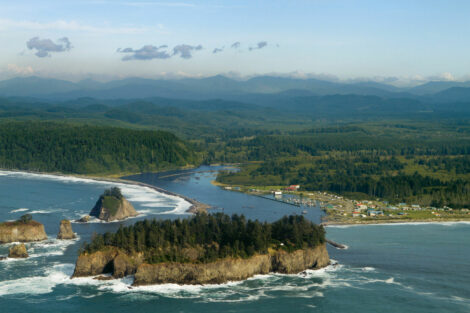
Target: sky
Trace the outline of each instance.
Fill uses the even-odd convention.
[[[448,0],[444,1],[432,0],[285,0],[218,0],[155,0],[82,0],[52,1],[40,0],[0,0],[0,79],[33,75],[73,80],[88,79],[107,80],[131,77],[164,78],[203,77],[221,74],[231,77],[247,77],[257,75],[273,75],[355,81],[370,80],[401,84],[410,84],[432,80],[470,80],[470,1]]]

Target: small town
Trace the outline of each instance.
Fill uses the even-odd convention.
[[[432,207],[426,207],[415,204],[402,203],[392,204],[387,201],[373,200],[354,200],[330,193],[317,191],[313,192],[300,190],[301,185],[290,185],[288,186],[259,186],[255,187],[235,186],[223,186],[225,190],[237,191],[268,198],[281,202],[301,207],[319,207],[326,213],[322,220],[323,224],[354,224],[406,222],[451,221],[470,220],[470,210],[467,208],[456,210],[450,207],[446,206],[440,208]],[[308,213],[305,209],[302,213]]]

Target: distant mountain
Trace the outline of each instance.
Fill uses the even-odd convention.
[[[7,97],[33,97],[48,100],[56,100],[63,101],[81,98],[104,99],[136,99],[155,98],[198,100],[206,100],[219,99],[239,101],[264,105],[271,100],[279,101],[301,96],[349,95],[376,96],[383,98],[394,98],[433,101],[431,93],[439,93],[439,101],[444,101],[446,96],[452,97],[453,92],[443,93],[446,89],[458,87],[470,87],[470,82],[432,82],[409,89],[398,88],[390,85],[374,82],[344,83],[327,81],[316,79],[302,79],[268,76],[259,76],[243,81],[232,79],[219,75],[206,78],[190,78],[174,80],[136,78],[129,78],[103,83],[88,79],[76,83],[62,80],[34,77],[16,78],[0,82],[0,96]]]
[[[37,97],[62,100],[88,97],[106,99],[129,99],[157,97],[200,100],[204,99],[223,98],[244,94],[272,94],[286,92],[290,90],[306,91],[312,94],[322,95],[335,94],[353,94],[387,96],[393,96],[394,92],[401,91],[391,86],[372,82],[368,83],[347,84],[332,82],[315,79],[299,79],[265,76],[260,76],[244,81],[235,80],[219,75],[211,77],[198,79],[193,78],[174,80],[159,80],[139,78],[129,78],[103,83],[88,79],[76,83],[60,80],[40,78],[36,77],[16,78],[0,82],[0,96]]]
[[[38,96],[42,96],[59,93],[67,92],[78,89],[77,84],[68,81],[53,79],[42,78],[34,76],[22,78],[22,77],[15,78],[8,80],[0,81],[0,96],[19,96],[23,97]]]
[[[444,90],[438,93],[434,94],[432,98],[436,101],[443,102],[465,102],[470,103],[470,88],[464,87],[455,87]]]
[[[431,95],[444,91],[444,90],[456,87],[470,87],[470,81],[464,82],[442,81],[433,81],[408,89],[408,92],[413,94],[420,95]]]

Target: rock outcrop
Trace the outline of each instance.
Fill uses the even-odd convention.
[[[258,274],[268,274],[271,270],[271,257],[268,255],[256,255],[248,259],[233,258],[222,259],[215,262],[204,264],[180,263],[172,263],[144,264],[138,267],[135,277],[134,285],[143,285],[168,283],[185,284],[218,284],[230,281],[243,280]]]
[[[30,221],[26,223],[18,222],[5,222],[0,224],[0,243],[19,242],[26,242],[46,240],[47,238],[44,227],[42,224],[35,221]]]
[[[79,255],[73,277],[98,275],[110,272],[115,278],[135,274],[134,285],[143,285],[168,283],[185,284],[216,284],[232,281],[243,280],[258,274],[266,274],[270,272],[275,272],[291,274],[300,272],[309,269],[317,269],[327,266],[330,261],[326,248],[324,244],[312,249],[297,250],[291,253],[284,251],[279,251],[269,254],[256,255],[246,259],[236,258],[227,258],[204,264],[192,263],[182,263],[172,262],[152,264],[146,264],[141,254],[128,255],[117,249],[109,248],[104,251]]]
[[[75,239],[76,237],[75,233],[73,232],[71,222],[68,220],[62,220],[60,224],[59,235],[58,233],[57,239]]]
[[[90,218],[90,216],[89,215],[85,215],[87,216],[83,216],[82,218],[76,220],[75,222],[80,223],[85,223],[89,222]]]
[[[8,258],[27,258],[28,256],[27,250],[25,245],[23,244],[19,244],[17,245],[10,246]]]
[[[101,220],[109,222],[112,221],[125,219],[129,217],[137,216],[138,214],[134,207],[123,196],[115,197],[117,196],[102,194],[91,211],[89,216],[94,216]]]
[[[75,269],[72,277],[96,276],[95,275],[111,273],[115,278],[119,278],[136,273],[138,267],[142,264],[144,259],[142,254],[137,254],[129,255],[124,253],[118,249],[108,248],[105,250],[92,253],[84,253],[79,256],[77,260]]]

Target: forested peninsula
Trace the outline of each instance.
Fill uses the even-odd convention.
[[[135,274],[135,285],[162,283],[194,284],[209,283],[221,283],[231,280],[242,280],[254,275],[272,272],[295,273],[312,268],[320,268],[330,264],[325,245],[325,232],[322,226],[318,226],[301,216],[289,216],[272,223],[247,220],[244,216],[234,215],[230,217],[221,213],[210,215],[202,213],[188,219],[140,221],[131,226],[120,228],[117,232],[95,235],[91,242],[82,247],[73,276],[77,277],[111,273],[115,278]]]

